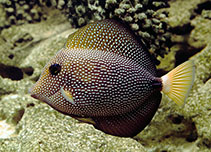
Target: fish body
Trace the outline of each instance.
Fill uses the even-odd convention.
[[[134,136],[142,130],[150,122],[158,108],[161,100],[161,90],[165,93],[179,104],[183,103],[191,87],[193,80],[193,65],[190,61],[170,74],[160,78],[156,76],[156,69],[154,64],[148,51],[144,49],[143,45],[133,34],[130,30],[120,23],[114,20],[105,20],[92,23],[80,29],[76,32],[69,36],[65,45],[50,61],[44,68],[39,80],[30,90],[31,96],[47,103],[56,110],[75,118],[83,122],[90,123],[96,128],[106,133],[117,136],[128,137]],[[176,78],[184,75],[188,85],[183,86],[179,85],[179,92],[177,82],[174,78],[176,72]],[[173,87],[175,80],[177,88]],[[183,94],[178,96],[181,92]]]

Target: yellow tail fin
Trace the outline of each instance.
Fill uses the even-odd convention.
[[[194,80],[195,69],[193,61],[187,61],[182,64],[178,66],[174,69],[165,75],[161,77],[163,86],[162,91],[164,93],[175,102],[175,103],[179,105],[183,105],[189,93],[189,92],[192,87]]]

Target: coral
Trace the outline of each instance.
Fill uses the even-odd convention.
[[[7,19],[7,20],[0,28],[3,28],[8,27],[15,24],[22,24],[26,22],[31,23],[39,21],[43,18],[45,17],[41,14],[43,14],[43,10],[39,5],[39,4],[34,1],[22,1],[24,0],[18,1],[12,1],[7,0],[3,1],[0,1],[0,5],[2,6],[4,13],[5,11],[5,15]]]
[[[11,26],[12,25],[20,25],[26,23],[34,23],[39,22],[42,20],[46,20],[47,16],[47,12],[48,10],[47,8],[51,7],[59,9],[62,9],[64,4],[65,4],[65,1],[63,0],[55,1],[57,0],[45,0],[47,1],[39,0],[34,1],[22,0],[0,0],[0,11],[1,17],[2,22],[0,22],[0,30],[4,28],[7,28]]]
[[[155,12],[161,8],[168,7],[167,1],[160,1],[146,0],[142,1],[134,0],[111,0],[101,1],[99,0],[95,1],[91,0],[85,1],[80,1],[73,0],[67,4],[66,12],[71,23],[73,25],[76,27],[80,27],[92,21],[101,20],[107,18],[116,18],[120,20],[126,24],[135,32],[137,36],[143,40],[149,49],[151,53],[155,55],[155,56],[159,55],[163,57],[168,51],[168,47],[170,46],[170,36],[167,25],[164,21],[166,14],[161,12]]]
[[[146,45],[152,54],[156,56],[164,56],[168,51],[170,44],[170,36],[167,25],[164,21],[164,17],[165,19],[167,14],[157,11],[158,9],[168,7],[167,0],[155,0],[157,1],[149,0],[140,1],[136,0],[107,0],[103,1],[99,0],[84,0],[80,1],[74,0],[69,1],[61,0],[50,0],[44,1],[40,0],[36,1],[28,1],[24,0],[18,1],[0,1],[0,8],[2,5],[5,15],[1,15],[9,20],[5,20],[4,24],[0,25],[0,29],[16,24],[30,23],[39,22],[47,17],[47,7],[52,7],[60,10],[66,14],[71,24],[75,27],[80,27],[85,25],[91,21],[101,20],[107,18],[117,18],[129,26],[136,34],[140,38],[144,41]]]

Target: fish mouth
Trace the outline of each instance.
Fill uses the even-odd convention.
[[[62,86],[52,94],[48,96],[47,97],[45,93],[41,93],[40,90],[38,92],[36,88],[38,86],[32,86],[34,87],[30,88],[28,92],[29,92],[30,96],[47,104],[56,110],[63,113],[68,113],[67,110],[67,108],[63,107],[59,104],[61,101],[65,100],[65,105],[67,105],[67,102],[72,104],[72,106],[75,106],[76,103],[73,100],[71,92],[70,92],[65,89],[65,85]]]
[[[31,94],[31,98],[32,97],[36,99],[39,99],[37,95],[35,94]]]
[[[31,88],[30,88],[28,92],[29,92],[30,96],[45,103],[46,103],[52,107],[55,107],[53,99],[60,94],[62,94],[61,91],[62,90],[64,86],[63,86],[60,88],[53,94],[49,96],[45,96],[45,94],[43,95],[38,93],[34,90],[34,86]]]
[[[50,101],[49,97],[44,97],[40,95],[36,94],[31,94],[31,98],[32,97],[36,99],[44,102],[50,104],[51,101]]]
[[[53,94],[47,97],[41,94],[35,93],[32,91],[32,92],[30,91],[28,92],[31,92],[31,98],[32,97],[41,101],[45,103],[46,104],[47,104],[54,109],[64,114],[69,115],[69,114],[65,108],[60,107],[60,104],[59,106],[58,101],[55,101],[56,97],[62,95],[63,85],[62,87],[57,90],[59,91],[57,91]]]
[[[52,101],[50,99],[51,97],[58,93],[61,89],[61,88],[53,94],[47,97],[43,95],[38,93],[38,92],[35,91],[36,84],[28,90],[28,92],[30,95],[32,97],[36,99],[44,102],[50,105],[51,105]]]

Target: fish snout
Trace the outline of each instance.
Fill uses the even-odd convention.
[[[32,97],[36,99],[38,99],[38,98],[37,94],[33,91],[33,87],[29,89],[28,92],[30,95]]]
[[[31,98],[32,97],[36,99],[39,99],[37,95],[35,94],[31,94]]]
[[[40,88],[43,87],[39,84],[41,83],[37,83],[33,85],[28,91],[30,95],[30,96],[38,100],[42,101],[46,103],[50,103],[49,104],[52,102],[51,99],[49,99],[50,96]]]
[[[36,99],[39,99],[38,95],[39,93],[38,92],[37,85],[35,83],[28,91],[28,92],[31,96],[32,97]]]
[[[41,101],[49,103],[47,102],[51,101],[46,97],[42,95],[35,91],[37,90],[33,89],[33,87],[29,89],[29,92],[30,96],[36,99]]]

